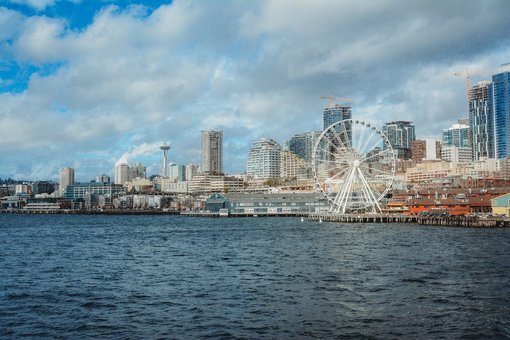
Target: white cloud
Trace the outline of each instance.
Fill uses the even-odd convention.
[[[281,1],[252,2],[197,2],[179,1],[159,7],[149,14],[141,5],[123,9],[110,5],[98,12],[90,25],[80,30],[71,30],[65,18],[57,19],[41,16],[26,17],[14,11],[0,8],[0,56],[20,65],[59,65],[55,73],[33,74],[26,90],[20,94],[0,93],[0,125],[7,130],[0,135],[0,156],[9,157],[16,153],[51,148],[63,163],[69,164],[73,157],[68,148],[87,154],[130,152],[132,145],[154,145],[161,140],[172,141],[176,163],[197,161],[200,129],[225,129],[225,141],[236,154],[226,158],[226,171],[241,171],[245,166],[239,160],[246,156],[252,141],[264,136],[283,142],[293,134],[321,128],[322,94],[355,98],[353,116],[380,124],[394,118],[415,120],[419,134],[439,137],[441,128],[447,127],[465,112],[464,79],[454,77],[453,72],[472,66],[490,68],[508,61],[509,6],[503,6],[504,2],[492,1],[483,5],[473,1],[430,5],[427,1],[411,3],[389,0],[369,4],[357,1]],[[103,158],[106,168],[113,168],[114,158]],[[54,1],[41,1],[39,7],[51,6]]]

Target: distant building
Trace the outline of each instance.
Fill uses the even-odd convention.
[[[198,173],[198,166],[194,164],[189,164],[185,166],[185,180],[188,181],[192,180],[194,176]]]
[[[449,129],[443,129],[442,134],[442,143],[444,146],[471,147],[470,136],[470,129],[469,125],[459,124],[453,124]]]
[[[471,133],[471,138],[473,157],[475,161],[483,157],[494,158],[494,135],[493,131],[494,127],[494,123],[490,107],[489,94],[492,86],[490,81],[481,81],[470,89],[469,113],[469,117]]]
[[[293,153],[287,150],[285,150],[280,152],[280,177],[284,179],[296,179],[300,176],[305,178],[310,167],[309,163],[303,159],[297,156]]]
[[[130,170],[128,164],[124,163],[120,163],[122,164],[117,164],[115,167],[115,184],[118,184],[123,185],[127,182],[130,181]]]
[[[331,125],[340,121],[352,118],[352,108],[351,106],[335,104],[334,107],[324,107],[323,112],[323,130],[325,130]]]
[[[223,131],[201,131],[201,149],[202,167],[201,169],[203,173],[214,174],[223,174]]]
[[[454,163],[467,163],[472,162],[472,149],[469,147],[446,146],[445,146],[441,146],[441,159],[447,161]]]
[[[185,174],[186,170],[185,166],[176,164],[174,163],[170,163],[169,168],[169,179],[174,180],[172,181],[180,182],[185,181]]]
[[[266,138],[262,138],[261,140],[254,142],[249,154],[247,164],[247,175],[252,177],[255,179],[261,179],[280,178],[280,154],[282,150],[281,146],[274,140]]]
[[[131,181],[138,178],[146,178],[146,167],[142,164],[139,161],[138,163],[129,165],[129,174],[128,181]]]
[[[75,173],[74,169],[69,167],[66,167],[60,170],[60,190],[61,192],[65,192],[67,186],[75,183]]]
[[[306,132],[301,134],[297,134],[290,138],[287,144],[288,150],[305,161],[310,162],[312,161],[313,154],[315,145],[322,132],[323,131],[317,131],[313,132]]]
[[[489,89],[489,96],[491,103],[491,107],[494,119],[494,154],[495,158],[502,159],[510,156],[510,71],[501,72],[492,76],[492,85]]]
[[[56,183],[47,181],[37,181],[32,183],[32,191],[34,195],[37,194],[41,194],[45,193],[48,194],[52,194],[56,189]]]
[[[411,146],[412,154],[412,159],[417,162],[421,162],[423,160],[437,160],[441,158],[441,142],[437,140],[429,139],[424,139],[418,140],[413,141]]]
[[[387,136],[389,144],[391,145],[398,159],[406,160],[412,158],[412,142],[416,139],[415,134],[415,128],[411,121],[394,121],[386,123],[383,127],[383,133]],[[384,140],[384,149],[388,148],[387,142]]]
[[[74,201],[82,201],[90,207],[98,205],[99,200],[100,196],[108,202],[111,202],[113,198],[117,197],[121,194],[125,193],[123,186],[118,184],[111,184],[92,182],[87,183],[76,183],[72,185],[68,185],[63,198]]]
[[[110,183],[110,176],[107,175],[107,174],[104,174],[96,176],[96,182],[99,183]]]

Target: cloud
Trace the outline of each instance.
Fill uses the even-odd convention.
[[[262,137],[274,138],[282,143],[296,133],[322,129],[321,110],[326,103],[319,96],[331,95],[354,98],[353,116],[380,125],[393,118],[414,120],[418,136],[440,138],[441,130],[467,114],[464,81],[452,74],[470,67],[489,69],[509,61],[510,6],[504,1],[456,1],[440,3],[387,0],[369,4],[357,1],[280,1],[210,2],[178,1],[149,10],[141,5],[103,5],[86,27],[73,28],[68,17],[27,16],[0,6],[0,58],[6,61],[0,67],[8,69],[13,65],[34,70],[22,92],[0,92],[0,124],[5,131],[0,136],[0,157],[13,160],[23,174],[45,162],[43,150],[52,150],[56,168],[81,160],[97,157],[90,165],[90,178],[96,165],[98,174],[112,168],[119,153],[128,156],[138,147],[158,145],[161,140],[172,143],[172,161],[181,164],[199,161],[200,129],[223,129],[225,142],[225,167],[227,172],[242,172],[251,143]],[[40,1],[40,8],[54,5],[54,1]],[[15,80],[15,76],[1,80],[5,84]],[[489,72],[477,76],[491,77]]]
[[[40,11],[45,9],[46,8],[54,5],[56,1],[54,0],[8,0],[12,3],[24,5],[35,9]]]

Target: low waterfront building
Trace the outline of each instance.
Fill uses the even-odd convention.
[[[3,209],[9,209],[7,210],[14,209],[20,209],[22,206],[26,201],[26,197],[18,196],[5,196],[0,199],[0,208]]]
[[[161,179],[161,190],[162,192],[173,193],[187,193],[188,191],[188,181],[178,182],[176,182],[170,179],[166,178],[167,179]]]
[[[205,209],[212,212],[219,212],[220,209],[228,209],[230,214],[274,214],[297,213],[318,213],[328,211],[330,206],[326,198],[321,194],[312,192],[312,193],[242,193],[214,194],[207,198],[205,204]]]
[[[27,203],[23,208],[24,211],[37,212],[55,212],[60,210],[62,206],[58,203],[42,202],[34,202],[32,203]]]
[[[495,215],[503,215],[507,217],[510,217],[510,193],[508,193],[503,195],[496,197],[491,200],[492,214]]]
[[[106,203],[110,203],[114,198],[126,192],[124,186],[119,184],[89,182],[87,183],[76,183],[72,185],[68,185],[64,194],[65,199],[75,202],[81,201],[86,203],[89,209],[90,207],[98,205],[100,196],[104,197]]]

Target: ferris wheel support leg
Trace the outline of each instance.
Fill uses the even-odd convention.
[[[369,200],[372,206],[375,213],[382,213],[382,210],[379,204],[377,199],[370,188],[370,187],[365,177],[359,168],[357,168],[358,172],[358,174],[362,182],[364,190],[366,190],[366,195],[369,195]]]
[[[338,210],[337,212],[340,212],[340,209],[342,214],[345,214],[346,211],[348,206],[348,199],[349,199],[348,195],[351,190],[352,186],[352,182],[353,183],[356,176],[356,170],[354,167],[350,172],[348,177],[346,181],[342,187],[340,194],[340,200],[337,202]]]

